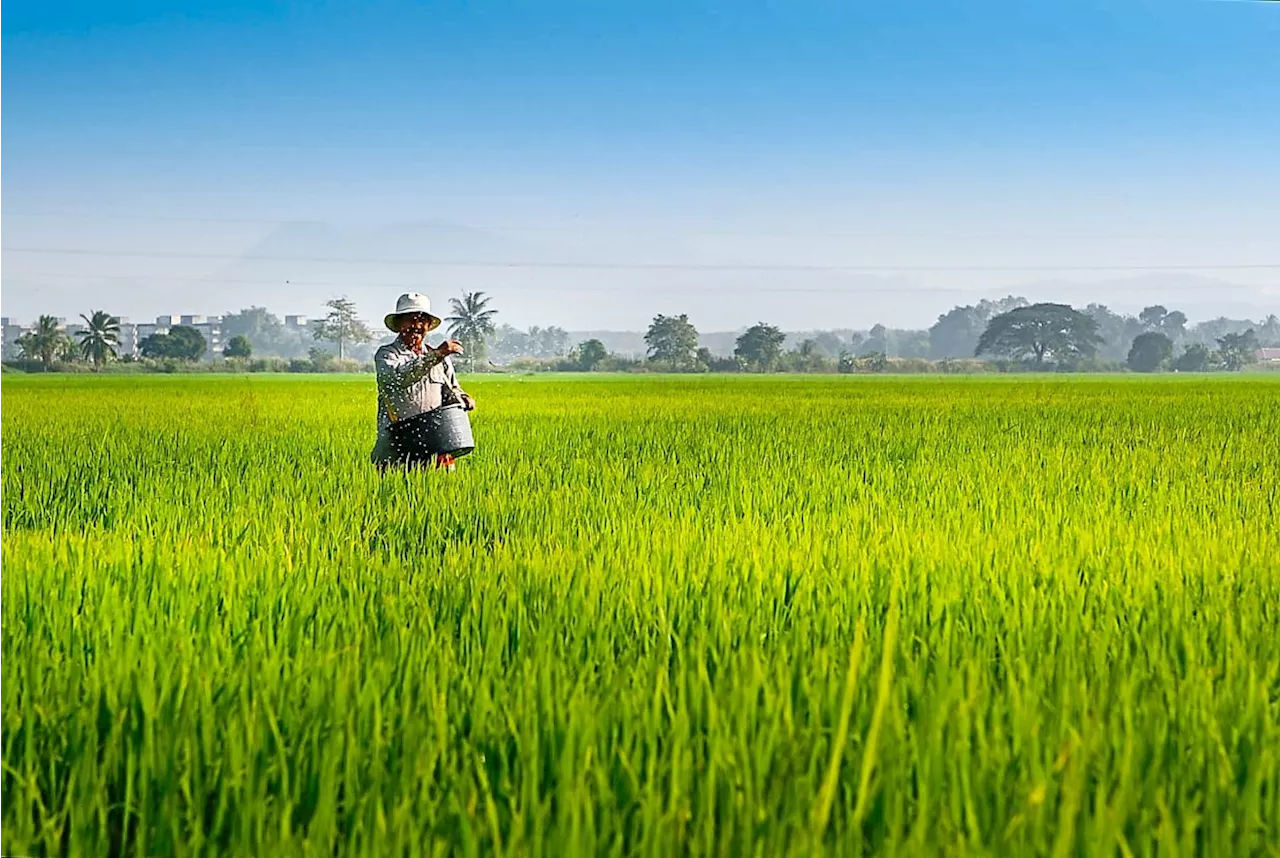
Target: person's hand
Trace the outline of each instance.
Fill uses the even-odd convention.
[[[443,358],[452,355],[459,355],[463,353],[463,346],[460,341],[451,339],[444,342],[436,349],[437,353]]]
[[[475,400],[468,394],[460,392],[459,394],[459,398],[463,406],[465,411],[471,411],[475,409]]]

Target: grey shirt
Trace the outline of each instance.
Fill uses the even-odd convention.
[[[389,432],[392,419],[400,420],[426,412],[456,401],[461,393],[451,359],[428,349],[421,353],[413,352],[398,339],[392,343],[379,347],[374,356],[378,393],[377,416],[377,440],[371,456],[372,463],[379,464],[391,461],[394,457]]]

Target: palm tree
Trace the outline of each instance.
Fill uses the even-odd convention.
[[[17,342],[25,358],[40,360],[45,371],[49,370],[67,341],[66,335],[59,329],[58,318],[42,314],[32,330],[22,335]]]
[[[117,356],[116,348],[119,344],[120,320],[101,310],[96,310],[91,318],[82,314],[81,318],[85,320],[87,328],[78,333],[80,340],[80,349],[85,358],[91,361],[97,370],[110,359]]]
[[[477,291],[468,293],[464,292],[462,299],[450,299],[453,315],[447,317],[446,321],[450,323],[450,336],[461,341],[465,347],[464,359],[470,367],[483,360],[487,353],[485,337],[495,334],[495,325],[493,319],[499,311],[487,307],[492,299]]]

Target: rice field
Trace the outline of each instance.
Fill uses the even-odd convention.
[[[368,463],[375,414],[372,377],[5,377],[3,384],[3,851],[4,855],[435,856],[1280,855],[1280,380],[1261,378],[488,377],[469,380],[478,448],[454,473],[377,476]]]

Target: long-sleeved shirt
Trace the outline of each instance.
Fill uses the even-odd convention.
[[[378,465],[395,459],[390,438],[390,426],[393,419],[400,420],[433,410],[456,401],[461,393],[451,359],[440,355],[430,348],[421,353],[413,352],[398,339],[377,349],[374,357],[378,394],[377,417],[377,440],[370,459]]]

